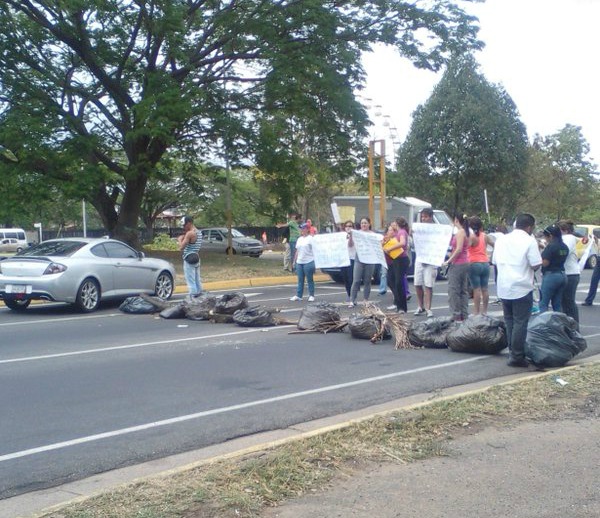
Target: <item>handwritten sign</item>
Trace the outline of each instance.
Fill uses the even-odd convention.
[[[578,264],[580,272],[582,272],[585,268],[586,263],[590,255],[592,247],[594,243],[594,237],[592,236],[589,240],[588,244],[584,251],[584,252],[578,262]]]
[[[368,232],[353,230],[352,235],[358,259],[365,264],[382,264],[382,266],[387,267],[384,254],[383,252],[382,243],[383,236],[374,232]]]
[[[348,237],[346,232],[335,232],[337,233],[319,234],[312,237],[312,245],[315,263],[315,268],[339,267],[350,266],[350,259],[348,251]]]
[[[437,266],[441,266],[445,258],[452,234],[452,227],[448,225],[435,224],[429,223],[414,223],[412,229],[412,233],[417,262]]]

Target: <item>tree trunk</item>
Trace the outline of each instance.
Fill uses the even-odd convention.
[[[138,227],[141,206],[147,182],[147,174],[140,172],[133,178],[125,182],[125,189],[120,207],[117,224],[114,230],[114,237],[123,241],[129,244],[136,249],[140,249],[141,245]]]

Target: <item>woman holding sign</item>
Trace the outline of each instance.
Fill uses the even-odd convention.
[[[371,289],[371,283],[376,263],[371,264],[366,262],[362,262],[358,253],[354,261],[353,280],[351,291],[351,301],[349,305],[350,307],[354,307],[357,303],[357,296],[362,282],[363,286],[363,296],[365,301],[368,301]],[[371,229],[371,223],[369,218],[365,217],[360,220],[360,232],[365,232],[374,233]]]
[[[340,268],[342,274],[347,295],[346,303],[351,302],[351,290],[353,282],[353,271],[356,255],[356,251],[352,237],[352,230],[354,230],[354,224],[351,220],[347,220],[344,224],[343,230],[347,233],[347,240],[348,252],[350,259],[350,266],[345,266]]]
[[[408,223],[402,217],[390,224],[386,238],[384,238],[383,248],[388,262],[388,284],[392,292],[394,304],[386,309],[391,310],[395,309],[399,312],[406,313],[407,309],[407,302],[406,293],[403,280],[409,265],[409,260],[407,251],[408,235]]]

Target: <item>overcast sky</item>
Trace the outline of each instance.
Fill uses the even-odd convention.
[[[480,19],[480,37],[486,44],[485,49],[476,55],[481,71],[490,82],[503,85],[516,104],[530,139],[536,134],[549,135],[557,132],[567,124],[581,126],[583,135],[590,145],[590,158],[600,166],[600,80],[598,24],[600,20],[600,0],[488,0],[483,4],[475,4],[467,8]],[[410,127],[413,112],[418,105],[426,101],[442,75],[416,69],[408,60],[399,58],[393,49],[378,47],[375,52],[365,56],[364,65],[368,75],[367,87],[363,96],[372,99],[371,118],[377,123],[372,133],[372,138],[389,138],[389,130],[382,125],[385,119],[397,130],[400,143],[404,140]]]

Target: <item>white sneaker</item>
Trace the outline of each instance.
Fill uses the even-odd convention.
[[[309,296],[308,298],[308,302],[313,302],[315,300],[314,296]]]
[[[414,311],[414,315],[417,316],[421,315],[426,312],[425,311],[424,309],[419,307]]]
[[[297,296],[294,296],[290,298],[290,301],[299,301],[303,300],[301,298]]]
[[[348,304],[348,307],[352,308],[355,307],[355,303],[351,302]]]
[[[427,310],[426,313],[426,317],[429,318],[433,317],[434,315],[432,311],[431,310]]]
[[[395,305],[391,305],[385,308],[388,310],[395,310],[397,309]]]

